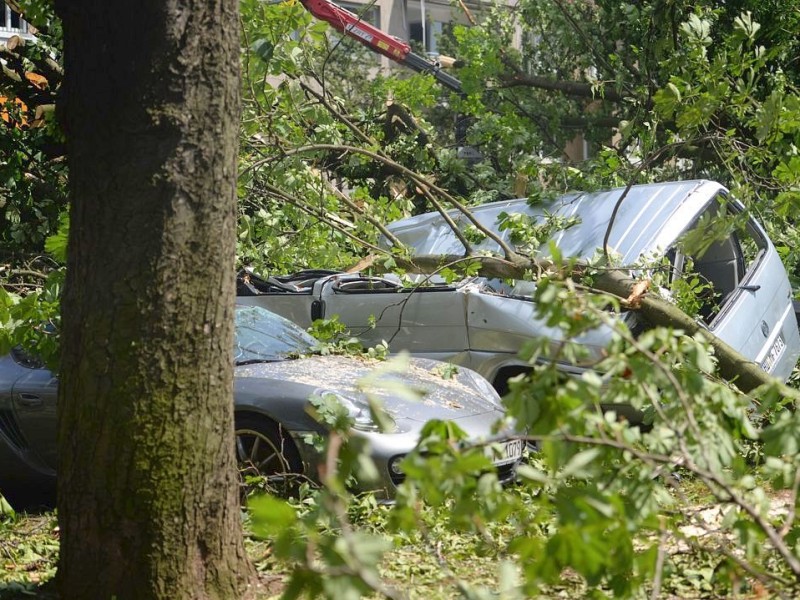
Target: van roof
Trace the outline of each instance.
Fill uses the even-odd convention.
[[[480,223],[498,233],[508,242],[509,230],[499,231],[497,220],[501,213],[522,213],[541,223],[545,222],[548,214],[563,218],[578,217],[575,224],[557,232],[552,238],[564,256],[589,259],[602,247],[604,238],[615,207],[619,204],[609,239],[609,252],[620,259],[622,264],[633,264],[641,257],[666,251],[689,225],[693,223],[719,192],[728,193],[719,183],[703,180],[637,185],[594,192],[569,193],[553,200],[531,205],[526,198],[490,203],[471,208],[471,213]],[[464,255],[464,247],[437,211],[393,222],[388,228],[400,241],[413,248],[415,255]],[[470,225],[470,221],[456,209],[448,212],[461,230]],[[499,251],[499,245],[487,239],[474,246],[475,251]],[[549,254],[546,242],[541,249],[543,255]]]

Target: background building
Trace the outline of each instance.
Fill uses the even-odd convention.
[[[377,0],[373,3],[346,1],[337,1],[336,3],[356,14],[361,15],[363,19],[383,31],[403,40],[411,41],[416,52],[434,55],[439,53],[441,35],[446,33],[452,23],[468,23],[463,10],[454,7],[446,0]],[[390,66],[388,59],[383,62],[384,67]],[[471,9],[477,11],[478,7],[474,5]]]
[[[9,38],[15,35],[28,39],[34,38],[29,31],[28,23],[14,10],[4,3],[0,5],[0,44],[5,44]]]

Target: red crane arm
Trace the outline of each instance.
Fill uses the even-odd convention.
[[[409,44],[404,41],[385,33],[351,12],[332,3],[327,0],[300,0],[306,9],[315,17],[328,23],[337,30],[359,41],[370,49],[395,61],[402,62],[411,51]]]

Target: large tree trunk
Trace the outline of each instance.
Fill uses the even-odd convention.
[[[238,0],[158,0],[110,2],[103,0],[56,0],[65,35],[65,78],[59,110],[67,138],[70,175],[71,215],[67,278],[63,302],[63,349],[59,406],[58,517],[62,540],[57,580],[64,598],[233,598],[243,595],[252,571],[244,553],[233,448],[232,353],[234,285],[236,152],[239,119]]]

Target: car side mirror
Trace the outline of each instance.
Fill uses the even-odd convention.
[[[324,318],[325,314],[325,302],[321,300],[314,300],[311,305],[311,318],[312,322],[316,320]]]

